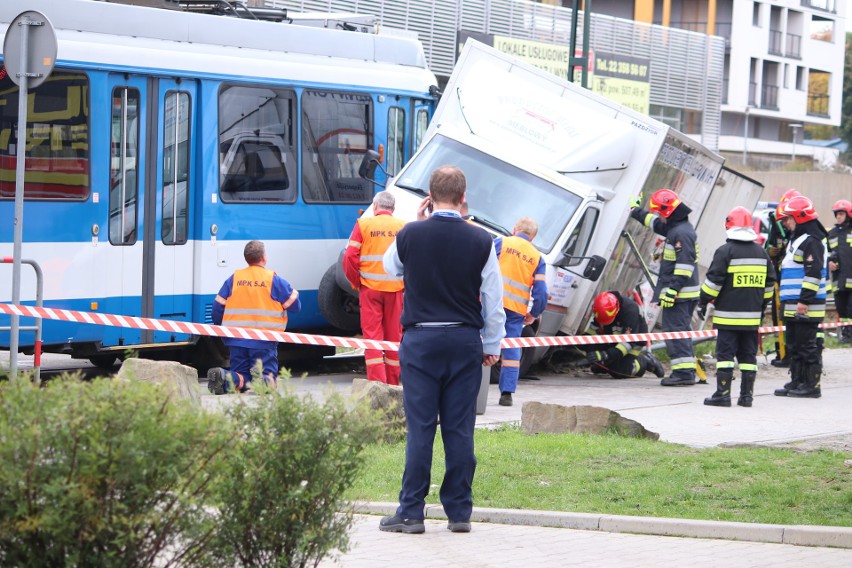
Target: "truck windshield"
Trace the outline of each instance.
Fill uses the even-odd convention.
[[[541,251],[547,253],[553,248],[567,223],[581,203],[580,197],[556,185],[508,163],[439,134],[414,158],[396,182],[398,187],[412,191],[420,195],[427,195],[430,175],[434,169],[444,165],[455,165],[464,172],[467,182],[467,197],[470,215],[495,231],[510,234],[518,217],[529,216],[539,224],[539,231],[532,243]]]

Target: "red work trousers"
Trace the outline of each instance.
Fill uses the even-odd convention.
[[[403,303],[403,292],[388,292],[375,290],[362,286],[359,293],[362,334],[365,339],[379,340],[399,342],[401,338],[401,327],[400,320]],[[397,351],[386,351],[366,349],[365,355],[367,379],[394,385],[400,385],[400,365]]]

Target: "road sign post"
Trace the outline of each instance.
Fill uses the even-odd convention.
[[[20,304],[21,257],[23,234],[23,211],[26,151],[27,139],[27,105],[29,89],[38,87],[51,73],[55,64],[57,52],[57,42],[53,26],[43,14],[35,11],[24,11],[12,21],[7,30],[4,42],[4,63],[9,78],[19,86],[18,107],[18,119],[16,145],[16,175],[14,221],[12,304]],[[11,320],[10,343],[10,377],[17,377],[17,358],[19,342],[19,316],[13,315]]]

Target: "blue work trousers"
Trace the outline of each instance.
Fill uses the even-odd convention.
[[[449,519],[455,521],[469,520],[472,509],[472,483],[476,466],[473,437],[476,417],[476,401],[481,382],[483,349],[479,330],[468,326],[437,328],[410,328],[405,330],[400,347],[400,362],[404,379],[403,400],[407,423],[406,458],[397,514],[405,519],[424,519],[425,499],[430,489],[433,446],[439,416],[445,455],[446,470],[440,490],[440,500]]]
[[[247,385],[253,378],[252,371],[259,359],[262,363],[263,378],[274,385],[278,374],[277,345],[273,347],[255,348],[236,346],[229,346],[230,369],[235,390],[242,392],[246,390]],[[226,382],[226,393],[229,387]]]
[[[520,363],[522,348],[503,348],[502,353],[499,386],[501,393],[515,393],[519,378]],[[505,329],[506,333],[505,338],[516,338],[521,337],[524,324],[524,315],[518,313],[507,309],[505,310],[506,318]]]

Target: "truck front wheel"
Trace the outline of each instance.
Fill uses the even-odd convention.
[[[325,273],[321,280],[318,291],[318,299],[320,312],[330,325],[345,335],[354,335],[360,333],[360,311],[358,298],[348,293],[340,288],[335,277],[336,265],[332,265]]]

